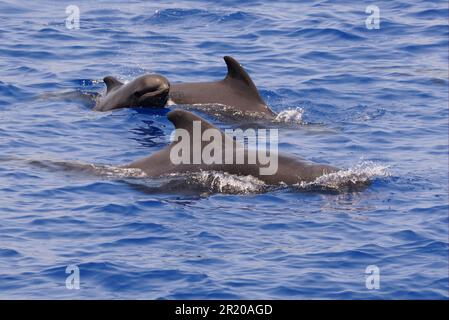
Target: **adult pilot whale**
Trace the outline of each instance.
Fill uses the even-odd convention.
[[[259,159],[251,164],[247,161],[241,164],[233,163],[233,161],[229,164],[224,161],[217,163],[202,161],[195,163],[194,158],[194,154],[203,153],[209,142],[201,140],[199,142],[200,149],[195,150],[194,142],[198,144],[198,140],[190,139],[190,140],[190,153],[186,162],[182,163],[173,160],[173,153],[179,155],[179,144],[183,142],[181,138],[173,142],[161,150],[147,157],[128,164],[123,168],[137,168],[142,170],[150,177],[159,177],[177,173],[181,174],[202,172],[203,171],[224,172],[240,176],[253,176],[270,185],[284,184],[293,185],[303,182],[311,182],[322,175],[338,171],[340,169],[324,164],[319,164],[313,163],[301,158],[277,154],[277,169],[269,174],[264,173],[261,169],[265,166]],[[223,149],[218,153],[225,157],[226,151],[224,149],[228,142],[236,155],[238,151],[243,152],[246,160],[249,151],[247,148],[240,145],[231,137],[221,131],[200,117],[190,112],[179,109],[167,113],[168,118],[174,125],[177,130],[183,130],[190,137],[195,137],[201,130],[201,137],[210,129],[217,134],[216,138],[222,141]]]
[[[106,85],[106,90],[105,94],[99,96],[96,100],[96,105],[93,110],[98,111],[106,111],[128,107],[164,107],[168,99],[168,95],[170,87],[169,81],[163,76],[155,74],[141,76],[125,84],[112,76],[108,76],[103,79]]]
[[[211,82],[179,83],[172,83],[169,94],[169,101],[176,104],[189,105],[217,105],[213,109],[237,115],[248,116],[254,118],[273,119],[277,116],[267,105],[260,95],[258,90],[251,78],[238,61],[229,56],[225,56],[224,60],[227,66],[227,74],[223,80]],[[204,107],[198,106],[198,109],[204,109]]]

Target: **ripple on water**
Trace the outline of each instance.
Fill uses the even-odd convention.
[[[39,8],[30,0],[23,2],[0,1],[0,194],[0,298],[44,298],[235,299],[306,298],[373,299],[448,298],[447,103],[448,92],[447,5],[444,1],[382,1],[380,29],[366,29],[364,8],[345,2],[229,1],[212,5],[204,1],[148,2],[99,2],[76,1],[81,10],[80,30],[70,30],[65,27],[65,8],[47,0],[39,1]],[[244,65],[270,107],[279,114],[277,122],[267,125],[279,129],[279,151],[300,155],[314,161],[323,161],[346,168],[302,186],[273,188],[254,178],[211,172],[150,180],[142,171],[126,169],[119,166],[153,153],[165,146],[174,126],[165,118],[169,109],[129,109],[99,114],[91,111],[96,96],[104,90],[103,77],[110,74],[126,81],[144,73],[163,73],[172,83],[222,79],[226,68],[220,57],[232,54]],[[366,266],[377,265],[381,273],[381,290],[367,290],[365,286]],[[82,290],[66,290],[67,265],[79,266]],[[206,114],[206,118],[221,128],[231,125],[218,116]],[[342,187],[361,182],[363,187]]]

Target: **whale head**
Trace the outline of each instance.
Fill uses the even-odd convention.
[[[106,111],[126,107],[164,107],[168,99],[170,87],[169,81],[163,76],[155,74],[150,74],[141,76],[125,84],[121,82],[112,76],[108,76],[103,79],[107,87],[106,94],[98,99],[94,110],[99,111]]]
[[[170,88],[169,81],[164,77],[160,75],[145,75],[138,78],[133,81],[131,90],[129,92],[129,100],[133,101],[132,106],[140,106],[161,107],[165,106],[167,101]]]

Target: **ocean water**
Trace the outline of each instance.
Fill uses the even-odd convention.
[[[0,298],[51,298],[198,299],[448,299],[448,1],[265,1],[113,1],[1,1],[0,13]],[[225,76],[224,54],[233,56],[244,65],[272,109],[281,114],[279,123],[265,124],[279,128],[280,150],[343,168],[343,172],[314,182],[313,186],[331,186],[330,191],[317,188],[269,188],[248,177],[236,177],[221,173],[204,173],[188,180],[161,181],[116,167],[153,153],[167,144],[173,128],[165,115],[171,107],[157,110],[127,109],[104,113],[92,112],[92,96],[105,90],[101,78],[111,74],[125,81],[146,73],[163,73],[171,82],[208,81]],[[365,7],[374,4],[380,9],[380,29],[367,29]],[[80,29],[66,28],[66,6],[77,5],[80,10]],[[80,273],[80,289],[66,288],[67,266],[75,265]],[[364,189],[331,189],[340,182],[351,180],[371,180]],[[372,289],[366,286],[368,265],[378,267],[380,287]],[[241,126],[206,115],[207,120],[222,128]]]

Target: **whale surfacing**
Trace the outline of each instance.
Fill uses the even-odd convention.
[[[226,112],[233,112],[241,115],[256,118],[273,119],[277,116],[267,105],[261,97],[257,88],[250,77],[237,60],[229,56],[225,56],[224,60],[227,66],[227,75],[223,80],[212,82],[184,83],[172,84],[170,90],[169,99],[176,104],[191,105],[208,105],[219,104],[218,108],[227,108]]]
[[[322,175],[338,171],[340,169],[324,164],[316,164],[300,158],[277,154],[277,170],[271,174],[263,174],[261,169],[263,169],[265,165],[258,160],[253,163],[233,163],[229,164],[225,162],[217,163],[207,163],[203,161],[195,163],[194,158],[194,152],[190,153],[188,163],[173,163],[171,155],[172,149],[178,150],[180,141],[175,141],[161,150],[145,158],[136,161],[124,167],[127,168],[137,168],[143,170],[149,177],[158,177],[166,175],[175,174],[195,173],[207,171],[223,172],[240,176],[252,176],[270,185],[284,184],[293,185],[303,182],[311,182]],[[214,129],[218,134],[213,139],[221,139],[223,148],[221,155],[225,155],[225,151],[226,142],[230,142],[235,154],[238,150],[246,155],[250,152],[246,147],[238,144],[234,139],[218,129],[203,119],[196,115],[187,111],[178,109],[168,113],[168,118],[174,125],[176,129],[180,129],[187,133],[192,137],[195,136],[194,130],[200,125],[202,135],[209,129]],[[207,146],[208,142],[200,141],[201,142],[190,140],[191,146],[190,150],[195,150],[193,144],[199,143],[201,149],[197,151],[202,153]]]
[[[98,111],[107,111],[115,109],[131,107],[164,107],[167,101],[170,87],[169,81],[163,76],[155,74],[141,76],[125,84],[121,82],[112,76],[108,76],[103,79],[107,87],[106,93],[103,95],[97,98],[96,105],[93,110]]]
[[[111,76],[104,77],[104,81],[107,87],[106,93],[98,97],[96,101],[95,111],[107,111],[122,108],[145,107],[163,107],[172,104],[182,105],[187,108],[191,107],[206,112],[236,118],[247,118],[273,120],[277,115],[269,108],[260,95],[258,90],[253,81],[237,60],[229,56],[225,56],[224,60],[227,66],[227,74],[224,79],[212,82],[199,82],[170,84],[165,77],[155,74],[141,76],[125,84]]]

